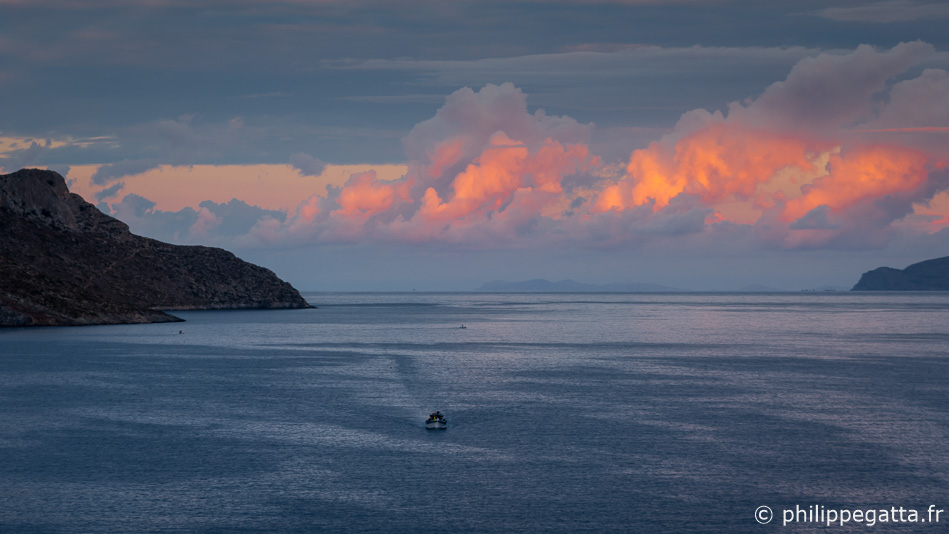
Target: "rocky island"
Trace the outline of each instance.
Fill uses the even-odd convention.
[[[856,291],[949,291],[949,256],[928,260],[913,264],[901,270],[887,267],[881,267],[864,273],[858,282],[851,290]]]
[[[132,234],[126,224],[105,214],[76,194],[70,193],[63,177],[52,171],[26,169],[0,176],[0,326],[117,324],[180,321],[163,310],[270,308],[305,308],[310,307],[297,290],[269,270],[244,261],[222,249],[200,246],[177,246]]]

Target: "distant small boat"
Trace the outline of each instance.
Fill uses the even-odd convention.
[[[426,429],[447,429],[447,421],[440,411],[437,411],[432,413],[426,421]]]
[[[467,328],[463,323],[460,327],[460,329],[465,329]]]

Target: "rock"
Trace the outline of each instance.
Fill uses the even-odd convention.
[[[851,290],[856,291],[949,291],[949,256],[940,258],[928,260],[911,265],[902,270],[886,267],[881,267],[863,274],[858,282]]]
[[[304,308],[309,307],[298,291],[268,270],[241,260],[226,250],[200,246],[176,246],[132,234],[125,224],[103,213],[77,195],[69,193],[63,177],[52,171],[26,169],[0,177],[0,321],[0,325],[63,325],[137,323],[180,320],[158,310],[263,308]]]

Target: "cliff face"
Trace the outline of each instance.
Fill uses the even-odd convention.
[[[77,195],[70,194],[63,178],[55,172],[29,169],[0,176],[0,325],[67,325],[175,321],[174,317],[156,310],[165,309],[302,308],[309,307],[298,291],[266,269],[246,262],[222,249],[197,246],[176,246],[131,234],[126,224],[104,214]]]
[[[851,290],[858,291],[949,291],[949,257],[943,257],[913,264],[902,270],[886,267],[881,267],[863,274],[858,282]]]

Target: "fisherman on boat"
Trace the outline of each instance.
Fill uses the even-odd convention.
[[[437,411],[432,413],[426,421],[426,429],[445,429],[447,426],[447,422],[445,418],[440,411]]]

